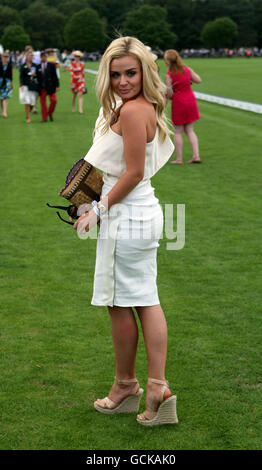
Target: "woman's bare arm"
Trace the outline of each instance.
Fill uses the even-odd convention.
[[[124,153],[126,164],[126,171],[119,179],[107,196],[108,209],[113,205],[119,202],[132,191],[137,184],[143,179],[144,173],[145,157],[147,137],[146,120],[141,105],[137,105],[136,101],[130,101],[123,106],[120,113],[120,119],[121,131],[123,139],[124,149]]]
[[[190,68],[189,67],[190,75],[192,82],[197,83],[201,83],[202,81],[201,77]]]
[[[142,106],[137,104],[134,100],[125,104],[121,110],[120,115],[121,132],[122,134],[124,146],[124,153],[126,164],[126,170],[106,196],[100,202],[109,210],[111,206],[118,203],[133,190],[138,183],[143,179],[144,173],[145,158],[147,137],[146,120],[146,116]],[[80,217],[73,227],[76,229],[85,217],[87,225],[86,230],[89,230],[94,224],[94,215],[92,210],[87,214]]]
[[[165,78],[165,82],[167,87],[167,97],[170,99],[172,99],[173,93],[172,79],[171,79],[170,75],[166,74]]]

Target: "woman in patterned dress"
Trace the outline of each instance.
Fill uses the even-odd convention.
[[[80,60],[84,55],[79,51],[74,51],[73,54],[75,60],[71,62],[70,66],[71,78],[71,88],[73,93],[72,106],[72,112],[75,112],[76,108],[75,107],[76,97],[78,94],[78,101],[79,113],[83,115],[83,94],[85,86],[84,69],[84,64]]]
[[[12,80],[12,66],[10,61],[9,60],[9,55],[8,51],[5,51],[2,55],[0,62],[0,100],[2,112],[2,117],[4,118],[8,118],[7,114],[8,100],[11,96],[13,87]]]

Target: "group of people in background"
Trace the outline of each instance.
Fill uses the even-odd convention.
[[[200,83],[202,78],[191,69],[183,64],[181,57],[177,51],[170,49],[165,52],[164,59],[168,69],[165,78],[167,89],[167,99],[172,99],[172,109],[171,116],[174,127],[174,138],[177,158],[169,163],[178,164],[183,164],[183,132],[187,137],[192,149],[192,156],[187,163],[200,163],[198,139],[194,130],[194,122],[200,118],[196,99],[191,87],[191,83]],[[31,123],[31,113],[36,113],[36,102],[38,97],[40,98],[42,122],[55,121],[53,116],[57,102],[57,91],[59,91],[60,63],[56,54],[51,48],[35,53],[31,46],[27,46],[23,54],[19,54],[19,72],[20,80],[19,97],[20,103],[24,105],[25,109],[26,123]],[[83,54],[80,50],[75,50],[71,54],[65,53],[62,59],[63,67],[71,72],[72,112],[76,113],[76,100],[78,96],[78,112],[83,115],[83,95],[86,93]],[[0,100],[3,119],[7,117],[8,100],[11,96],[13,87],[12,74],[12,60],[8,50],[1,55],[0,66]]]
[[[217,49],[217,50],[213,48],[209,49],[203,48],[197,49],[191,48],[187,48],[180,51],[181,57],[186,58],[198,58],[211,57],[215,58],[224,57],[248,57],[246,58],[255,57],[262,57],[262,48],[254,47],[241,47],[239,48],[221,48]]]
[[[15,62],[13,55],[7,50],[2,53],[0,60],[0,92],[1,114],[3,118],[7,118],[8,99],[11,99],[13,88],[13,67],[15,63],[19,70],[19,101],[25,108],[26,123],[31,123],[31,113],[37,113],[36,108],[37,97],[40,98],[42,122],[55,121],[53,116],[57,102],[57,91],[59,91],[60,68],[60,63],[56,54],[52,48],[35,52],[31,46],[27,46],[22,54],[17,55],[18,59]],[[84,64],[81,60],[83,54],[79,51],[73,51],[71,57],[68,69],[70,70],[71,76],[72,104],[72,112],[76,112],[76,101],[77,95],[79,99],[78,103],[79,113],[83,115],[83,95],[86,91],[85,87]],[[49,103],[46,102],[48,97]]]

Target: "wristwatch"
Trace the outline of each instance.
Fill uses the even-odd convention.
[[[99,209],[100,215],[101,215],[105,214],[107,211],[107,209],[101,202],[100,200],[97,205],[98,211]]]

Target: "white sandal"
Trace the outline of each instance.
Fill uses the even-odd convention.
[[[157,411],[155,411],[148,406],[148,408],[141,415],[137,416],[137,421],[141,424],[145,426],[151,426],[167,424],[177,424],[178,422],[177,414],[176,409],[176,397],[177,396],[173,395],[166,399],[164,399],[164,394],[167,389],[169,389],[169,385],[167,381],[162,381],[157,379],[149,378],[148,377],[148,381],[154,383],[162,385],[161,391],[162,397],[160,401],[160,405]]]
[[[128,385],[131,383],[137,383],[137,389],[135,393],[129,395],[125,398],[119,403],[117,403],[106,397],[100,400],[99,399],[100,403],[94,402],[94,406],[96,410],[102,413],[109,414],[125,413],[138,412],[139,408],[140,401],[144,390],[140,388],[138,382],[136,378],[127,380],[120,380],[115,377],[115,382],[120,385]]]

